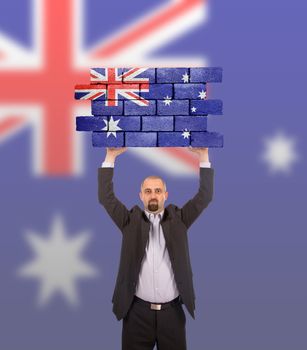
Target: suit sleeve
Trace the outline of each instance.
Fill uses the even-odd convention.
[[[120,230],[125,226],[129,219],[129,212],[125,205],[118,200],[114,193],[113,186],[113,180],[112,182],[114,170],[113,168],[98,168],[98,197],[100,204],[102,204],[112,219]]]
[[[200,168],[200,179],[199,188],[197,194],[184,205],[181,210],[181,218],[186,227],[189,228],[201,213],[208,205],[212,200],[213,196],[214,170],[213,168]]]

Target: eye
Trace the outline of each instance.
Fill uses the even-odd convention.
[[[155,192],[159,194],[162,192],[161,189],[156,189]]]
[[[152,190],[146,189],[145,192],[147,194],[149,194],[151,191]]]

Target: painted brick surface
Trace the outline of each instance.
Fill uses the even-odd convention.
[[[174,99],[198,99],[206,94],[206,84],[174,84]]]
[[[126,132],[125,135],[125,146],[130,147],[156,147],[157,145],[157,133],[153,132]]]
[[[144,97],[146,99],[150,99],[148,100],[154,99],[158,100],[161,99],[161,100],[167,97],[172,98],[173,98],[173,84],[152,84],[148,90],[150,91],[146,92],[140,92],[140,96]],[[143,86],[142,84],[141,87]]]
[[[192,116],[194,117],[188,116],[176,116],[174,117],[175,125],[174,123],[175,129],[173,130],[178,131],[182,131],[186,129],[190,131],[206,131],[207,129],[207,117],[205,116]]]
[[[92,135],[92,145],[95,147],[123,147],[124,145],[124,132],[117,132],[116,134],[116,138],[113,134],[109,134],[109,136],[108,137],[108,132],[93,132]]]
[[[128,68],[97,68],[90,69],[91,79],[90,84],[76,85],[75,92],[75,99],[90,99],[93,116],[79,116],[76,120],[76,131],[93,131],[92,140],[94,147],[186,147],[191,145],[195,147],[223,147],[223,135],[215,132],[208,132],[208,120],[207,115],[221,115],[223,111],[223,104],[221,100],[215,99],[207,99],[207,83],[222,81],[222,69],[218,67],[209,68],[205,67],[151,68],[142,67]]]
[[[174,117],[172,116],[159,116],[153,117],[147,116],[149,117],[142,117],[142,130],[145,131],[173,131],[174,129],[174,120],[173,122]]]
[[[157,100],[157,114],[160,115],[167,115],[165,116],[174,115],[189,115],[189,100],[171,100],[169,104],[165,104],[165,100]]]
[[[100,131],[106,126],[108,119],[107,117],[103,117],[83,116],[78,116],[76,119],[76,130],[79,131]]]
[[[192,132],[191,135],[191,146],[194,147],[223,147],[223,135],[219,133],[215,132]]]
[[[115,106],[106,106],[104,101],[92,101],[92,114],[95,115],[118,115],[122,115],[123,113],[123,102],[125,101],[117,101],[117,105]]]
[[[184,75],[189,76],[189,68],[157,68],[157,83],[184,83]]]
[[[185,147],[190,146],[190,137],[184,138],[181,132],[159,132],[158,135],[158,143],[159,147]]]
[[[127,83],[131,81],[131,79],[134,79],[141,82],[143,81],[144,83],[144,79],[148,79],[149,81],[149,83],[156,83],[156,69],[154,68],[148,68],[144,71],[141,71],[144,69],[140,68],[140,73],[136,75],[136,68],[123,68],[122,71],[123,75],[122,80],[124,83]],[[129,75],[126,73],[130,71],[132,73]]]
[[[124,105],[125,115],[156,115],[156,101],[154,100],[149,100],[149,102],[147,106],[140,106],[135,103],[132,101],[126,101],[128,100],[124,101]]]
[[[191,109],[191,115],[206,115],[210,114],[215,115],[222,115],[223,113],[223,104],[221,100],[191,100],[191,105],[190,103]]]

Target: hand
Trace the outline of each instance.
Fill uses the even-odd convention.
[[[195,153],[198,154],[200,163],[201,162],[209,162],[209,155],[208,148],[200,147],[189,147],[189,149],[190,151]]]
[[[107,148],[106,156],[104,161],[107,162],[114,163],[117,156],[127,151],[127,147],[122,147],[120,148]]]

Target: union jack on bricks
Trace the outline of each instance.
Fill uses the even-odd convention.
[[[216,132],[208,132],[207,127],[207,115],[221,115],[223,107],[222,101],[217,99],[207,99],[207,83],[222,81],[222,69],[218,67],[210,68],[200,67],[182,68],[95,68],[91,69],[91,85],[76,85],[75,94],[75,99],[91,100],[92,116],[77,116],[77,131],[92,131],[92,142],[95,147],[185,147],[189,146],[196,147],[223,147],[223,135]]]

